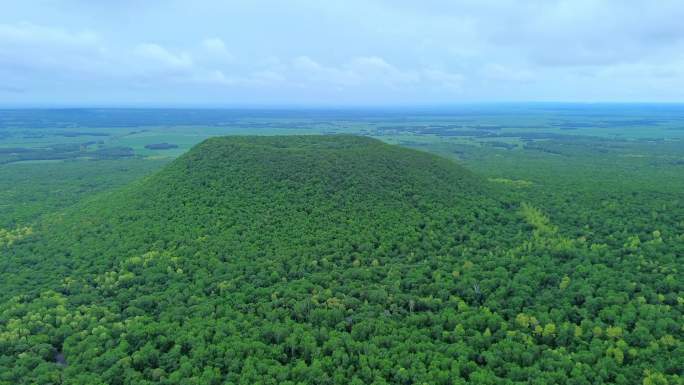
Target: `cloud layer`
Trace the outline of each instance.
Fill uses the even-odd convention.
[[[206,0],[193,3],[178,0],[139,2],[126,1],[107,3],[81,0],[39,0],[30,4],[11,4],[0,17],[0,105],[63,104],[133,105],[137,104],[220,105],[319,104],[323,105],[422,104],[479,101],[573,100],[578,101],[684,101],[684,4],[678,1],[662,0],[655,4],[633,0],[463,0],[459,1],[357,0],[338,2],[243,0],[229,2]]]

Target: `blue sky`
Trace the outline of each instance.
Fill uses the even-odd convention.
[[[634,0],[328,0],[233,0],[148,0],[144,1],[36,0],[5,2],[0,17],[0,105],[226,106],[297,105],[421,105],[475,102],[570,101],[589,102],[684,102],[684,2],[677,0],[638,1]]]

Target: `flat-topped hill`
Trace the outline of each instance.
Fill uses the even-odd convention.
[[[448,346],[430,320],[412,316],[485,304],[485,293],[494,288],[470,274],[495,268],[493,260],[475,269],[474,262],[493,259],[494,253],[513,245],[523,228],[515,214],[490,192],[482,180],[448,159],[362,137],[344,136],[289,136],[285,137],[223,137],[206,140],[159,172],[117,191],[103,194],[40,223],[7,248],[0,269],[6,290],[2,295],[7,314],[39,320],[26,339],[0,341],[14,359],[38,342],[42,350],[35,362],[57,372],[69,383],[117,383],[124,377],[135,383],[181,383],[194,375],[213,377],[196,383],[258,383],[263,377],[272,379],[263,383],[309,382],[318,377],[329,383],[335,376],[359,376],[361,354],[404,366],[412,364],[401,342],[412,337],[417,349],[433,358],[448,357]],[[398,367],[390,373],[374,375],[389,379],[401,377]],[[211,363],[212,369],[194,371]]]
[[[119,191],[99,196],[47,222],[43,235],[64,240],[62,252],[69,260],[69,265],[85,259],[95,268],[94,259],[110,265],[115,260],[152,250],[190,248],[196,251],[241,255],[292,252],[318,258],[322,257],[319,249],[329,242],[342,243],[348,246],[387,250],[397,247],[402,237],[416,237],[428,230],[443,233],[454,227],[454,231],[464,234],[477,227],[474,219],[499,204],[488,192],[481,179],[449,160],[430,154],[386,144],[375,139],[351,136],[300,136],[256,137],[222,137],[206,140],[159,172]],[[88,253],[74,253],[76,248]],[[328,252],[342,253],[342,249]],[[415,250],[419,255],[426,251]]]

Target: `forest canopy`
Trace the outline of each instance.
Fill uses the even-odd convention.
[[[573,209],[545,211],[545,199],[521,200],[520,189],[535,189],[534,183],[504,178],[483,178],[448,159],[358,136],[319,136],[225,137],[208,139],[152,175],[115,190],[104,192],[28,225],[0,230],[0,384],[637,384],[681,384],[684,367],[684,283],[681,270],[684,241],[681,206],[661,203],[623,208],[633,215],[618,216],[618,208],[607,203],[591,213],[581,202],[564,202]]]

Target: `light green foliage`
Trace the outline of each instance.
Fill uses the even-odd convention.
[[[556,233],[557,229],[556,227],[552,225],[548,217],[545,215],[538,209],[534,207],[527,203],[522,203],[520,207],[520,213],[526,222],[534,228],[536,234],[541,236],[544,235],[550,235]]]
[[[669,385],[670,383],[665,375],[661,373],[655,372],[646,369],[645,374],[643,381],[643,385]]]
[[[0,248],[4,247],[8,247],[12,246],[15,242],[24,238],[32,234],[32,227],[22,226],[24,227],[19,227],[9,230],[0,228]]]
[[[565,275],[561,281],[560,285],[559,283],[559,287],[562,291],[563,290],[567,289],[571,282],[571,278],[570,280],[569,276]]]
[[[491,182],[498,183],[516,188],[527,188],[533,186],[533,183],[529,181],[523,180],[515,180],[504,178],[489,178],[488,180]]]
[[[615,339],[622,337],[623,333],[623,331],[621,327],[616,326],[613,326],[606,328],[605,332],[607,337]]]

